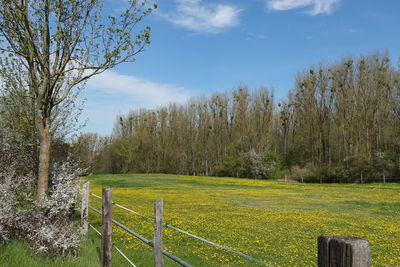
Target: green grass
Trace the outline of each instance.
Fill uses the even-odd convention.
[[[262,186],[258,186],[242,184],[238,184],[227,181],[223,178],[219,177],[213,177],[213,179],[217,179],[224,182],[222,183],[210,183],[202,181],[202,177],[198,177],[197,176],[198,180],[187,180],[179,179],[180,176],[176,175],[162,174],[121,174],[117,175],[96,175],[92,177],[96,179],[96,184],[104,187],[133,188],[147,188],[170,189],[180,189],[185,190],[186,186],[189,186],[193,188],[236,188],[240,189],[247,188],[262,188]],[[236,178],[239,179],[248,180],[241,178]]]
[[[13,240],[6,244],[0,246],[0,266],[9,267],[100,267],[100,243],[101,241],[99,237],[93,230],[89,229],[89,234],[87,240],[83,241],[76,256],[60,256],[56,257],[40,255],[31,250],[23,241]],[[125,259],[120,256],[114,248],[112,261],[113,266],[127,266]]]
[[[152,217],[154,201],[159,198],[164,198],[164,220],[169,224],[277,266],[317,266],[317,247],[316,242],[319,235],[335,235],[356,236],[370,241],[371,245],[373,266],[399,266],[400,258],[400,184],[307,184],[245,179],[209,177],[198,177],[158,174],[126,174],[124,175],[96,175],[89,177],[91,184],[91,192],[100,195],[103,187],[113,187],[113,201],[146,215]],[[56,258],[43,257],[33,253],[20,242],[14,241],[6,246],[0,247],[0,266],[99,266],[100,258],[100,238],[89,228],[89,239],[85,241],[76,257]],[[164,229],[163,243],[166,250],[195,266],[256,266],[254,263],[169,229]],[[138,266],[153,266],[152,249],[134,237],[114,225],[113,230],[113,241]],[[154,228],[152,222],[113,206],[113,218],[151,241]],[[113,266],[128,266],[125,260],[114,249],[113,254]],[[101,217],[90,211],[89,220],[97,229],[101,229]],[[89,204],[101,210],[101,201],[91,196]],[[177,266],[170,260],[165,258],[166,266]]]
[[[400,184],[307,184],[245,179],[209,177],[194,177],[178,175],[154,174],[126,174],[122,175],[95,175],[91,177],[91,191],[101,196],[101,187],[113,187],[113,201],[135,210],[147,216],[153,216],[154,200],[164,197],[164,218],[168,223],[215,242],[278,266],[317,266],[317,247],[316,243],[318,235],[337,235],[354,236],[369,240],[372,248],[372,258],[374,266],[396,266],[400,261]],[[254,266],[254,263],[166,228],[163,236],[165,249],[191,264],[198,266]],[[152,266],[151,249],[116,226],[113,231],[114,238],[130,255],[134,263],[140,266]],[[113,217],[148,239],[152,240],[153,224],[133,214],[115,207],[113,211]],[[91,212],[90,219],[98,228],[101,224],[99,216]],[[91,205],[100,208],[102,203],[97,199],[91,198]],[[171,262],[167,261],[166,266],[175,266]]]

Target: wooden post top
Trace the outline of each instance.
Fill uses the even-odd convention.
[[[324,235],[318,237],[318,267],[371,267],[370,244],[367,240],[355,237],[342,236]]]

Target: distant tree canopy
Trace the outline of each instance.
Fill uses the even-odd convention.
[[[156,110],[138,110],[118,118],[110,144],[105,147],[100,158],[102,171],[115,173],[131,171],[205,175],[218,175],[263,178],[280,178],[289,174],[296,179],[343,179],[349,181],[386,176],[399,176],[400,158],[400,74],[391,63],[388,56],[384,54],[371,54],[357,58],[347,58],[336,64],[327,64],[316,66],[298,74],[294,88],[289,92],[287,100],[275,105],[272,91],[264,88],[252,91],[242,85],[229,93],[215,94],[208,98],[193,99],[182,105],[172,104],[167,107]]]

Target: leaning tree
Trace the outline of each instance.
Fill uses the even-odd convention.
[[[39,144],[39,160],[37,186],[37,200],[44,200],[49,178],[50,146],[51,142],[53,117],[52,113],[70,99],[89,78],[124,62],[132,62],[137,54],[150,42],[150,27],[145,27],[137,30],[137,26],[156,6],[149,6],[146,2],[132,1],[127,2],[123,11],[119,10],[119,15],[110,15],[117,11],[109,6],[106,9],[104,1],[98,0],[0,0],[0,85],[2,89],[20,97],[22,105],[30,105],[33,111],[36,131]]]

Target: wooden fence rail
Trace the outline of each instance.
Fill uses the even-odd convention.
[[[154,208],[155,219],[143,215],[116,203],[112,202],[112,192],[110,188],[103,188],[103,196],[101,197],[89,193],[89,183],[86,182],[82,191],[82,200],[81,219],[82,233],[87,233],[88,214],[87,210],[90,209],[102,216],[102,232],[102,266],[107,267],[111,266],[112,229],[110,225],[114,224],[153,248],[154,260],[155,267],[164,267],[163,254],[182,266],[191,267],[191,265],[162,248],[162,234],[164,226],[182,233],[214,246],[236,254],[247,259],[269,267],[273,267],[273,265],[215,243],[187,232],[176,227],[163,223],[163,199],[156,200]],[[371,267],[370,245],[367,240],[352,237],[336,236],[320,236],[318,239],[318,267]],[[152,242],[112,218],[112,205],[114,205],[143,217],[154,222],[154,238]],[[102,212],[89,205],[89,194],[102,200]],[[118,248],[118,250],[133,267],[134,265]]]
[[[267,263],[250,256],[234,250],[221,245],[190,233],[179,228],[165,223],[164,222],[163,226],[177,231],[181,233],[211,245],[222,249],[226,251],[230,252],[247,259],[249,260],[266,266],[273,267],[273,265]],[[114,205],[132,213],[133,213],[146,219],[153,222],[156,220],[140,213],[130,209],[118,204],[119,203],[113,203],[113,205]],[[90,194],[90,195],[101,200],[103,198],[95,194],[91,193]],[[166,255],[165,252],[164,255]]]

